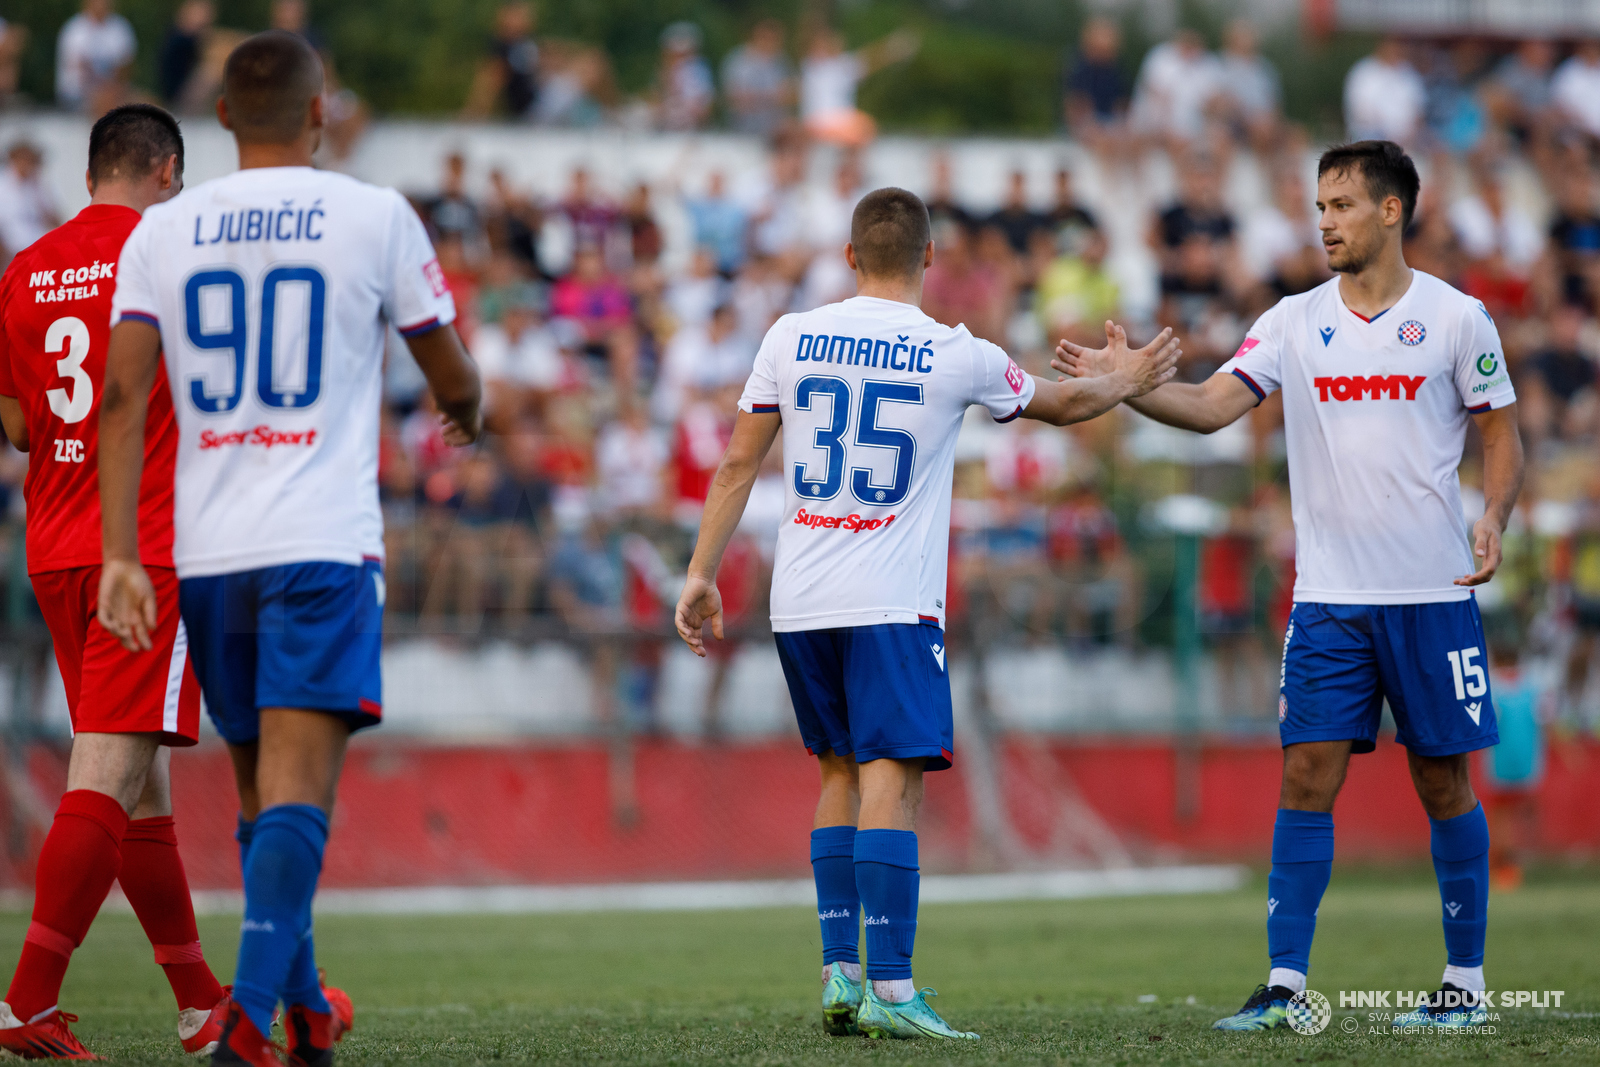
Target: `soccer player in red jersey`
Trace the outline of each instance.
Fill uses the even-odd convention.
[[[207,1049],[219,1035],[229,998],[204,960],[172,817],[167,747],[193,745],[198,739],[200,691],[187,657],[187,636],[179,616],[172,558],[173,469],[177,436],[167,381],[160,376],[150,394],[139,520],[141,559],[162,594],[151,637],[161,655],[131,654],[95,620],[101,561],[101,519],[96,460],[99,394],[103,385],[115,272],[123,244],[147,207],[173,197],[182,187],[183,145],[176,120],[156,106],[137,104],[114,109],[94,124],[90,139],[87,183],[93,200],[79,215],[16,255],[0,282],[0,419],[12,444],[31,455],[26,484],[28,569],[65,684],[74,730],[67,787],[38,860],[34,909],[17,969],[0,1010],[0,1047],[26,1058],[92,1059],[56,1003],[71,954],[87,933],[114,880],[120,880],[178,1000],[180,1041],[189,1053]]]

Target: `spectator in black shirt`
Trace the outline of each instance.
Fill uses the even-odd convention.
[[[1198,238],[1217,246],[1225,253],[1231,253],[1237,227],[1234,217],[1223,202],[1220,169],[1213,161],[1195,160],[1179,175],[1179,200],[1158,215],[1150,237],[1150,244],[1156,250],[1163,274],[1179,274],[1178,251],[1192,238]]]
[[[1027,202],[1026,175],[1022,170],[1013,170],[1010,176],[1007,199],[1004,206],[985,221],[985,225],[1001,230],[1014,253],[1021,255],[1026,255],[1034,232],[1050,227],[1050,218],[1029,208]]]
[[[1597,374],[1595,363],[1582,348],[1582,335],[1589,322],[1585,307],[1568,301],[1559,305],[1549,319],[1546,344],[1528,358],[1519,388],[1524,394],[1524,417],[1532,444],[1549,439],[1576,439],[1590,436],[1597,420],[1595,389]]]
[[[486,56],[476,72],[463,113],[464,118],[483,119],[499,112],[516,119],[532,120],[539,92],[539,51],[533,37],[536,21],[536,10],[531,2],[513,2],[500,5],[495,16],[494,33]]]
[[[210,0],[186,0],[178,9],[163,41],[158,64],[159,89],[164,100],[171,106],[178,107],[185,88],[201,60],[204,37],[214,22],[215,10]]]
[[[1054,232],[1057,251],[1065,255],[1079,255],[1088,235],[1099,230],[1097,218],[1076,200],[1073,184],[1072,172],[1065,167],[1059,167],[1055,176],[1055,203],[1048,217],[1050,226]]]
[[[1557,196],[1558,208],[1550,223],[1549,231],[1550,243],[1548,254],[1557,290],[1556,299],[1586,303],[1592,310],[1596,304],[1592,276],[1600,262],[1600,214],[1596,210],[1592,178],[1586,170],[1568,171],[1561,181]]]
[[[1078,139],[1097,152],[1114,147],[1125,116],[1129,95],[1128,86],[1118,61],[1122,35],[1116,23],[1105,17],[1090,19],[1082,32],[1079,48],[1068,57],[1064,66],[1062,84],[1062,113],[1066,128]]]
[[[953,195],[951,162],[947,151],[941,148],[934,151],[931,163],[932,175],[932,193],[925,201],[933,231],[941,230],[941,223],[949,222],[959,226],[964,231],[970,232],[974,222],[972,214],[959,204]]]

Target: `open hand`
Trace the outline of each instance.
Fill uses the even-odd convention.
[[[675,623],[678,633],[696,655],[702,658],[706,656],[703,633],[704,624],[709,622],[716,639],[724,639],[722,602],[714,581],[690,574],[687,580],[675,611]]]
[[[100,624],[117,638],[128,651],[147,651],[153,648],[150,633],[157,626],[157,608],[154,588],[142,565],[136,561],[112,560],[102,564],[97,615]]]
[[[1182,353],[1179,342],[1170,328],[1165,329],[1145,347],[1135,350],[1129,348],[1125,329],[1108,319],[1105,324],[1107,343],[1102,349],[1089,349],[1064,339],[1059,342],[1051,367],[1064,375],[1076,378],[1091,378],[1116,373],[1125,374],[1133,387],[1133,396],[1142,396],[1176,376],[1177,362]]]
[[[1498,524],[1488,516],[1483,516],[1473,526],[1474,554],[1480,568],[1472,574],[1455,579],[1453,584],[1466,587],[1476,586],[1486,583],[1494,576],[1503,558],[1502,543],[1502,532]]]

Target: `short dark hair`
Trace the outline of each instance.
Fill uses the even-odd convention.
[[[1328,172],[1341,176],[1357,170],[1365,180],[1369,193],[1378,204],[1391,195],[1399,197],[1402,203],[1402,229],[1408,228],[1414,215],[1420,187],[1420,179],[1414,163],[1401,146],[1388,140],[1367,140],[1331,147],[1320,156],[1317,175],[1319,180]]]
[[[322,91],[324,78],[321,60],[314,49],[299,35],[279,30],[269,30],[249,37],[231,52],[224,66],[223,93],[234,134],[242,140],[260,143],[289,143],[303,130],[307,106]]]
[[[921,198],[906,190],[895,187],[884,187],[868,193],[859,202],[853,212],[850,237],[859,270],[869,276],[915,276],[923,266],[925,249],[930,239],[930,223],[927,209]]]
[[[184,165],[184,145],[178,122],[170,113],[153,104],[135,103],[113,108],[94,123],[89,139],[88,168],[91,179],[97,183],[114,179],[138,179],[146,177],[174,154],[177,158],[177,171],[180,176]]]

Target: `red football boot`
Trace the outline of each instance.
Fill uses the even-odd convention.
[[[230,996],[222,1027],[210,1062],[215,1067],[219,1065],[257,1067],[285,1067],[278,1054],[284,1050],[261,1034],[249,1017]]]
[[[78,1016],[56,1010],[38,1022],[25,1023],[18,1019],[7,1004],[0,1002],[0,1048],[26,1059],[99,1060],[70,1030],[69,1023],[78,1021]]]
[[[209,1010],[190,1008],[180,1010],[178,1032],[184,1052],[192,1054],[208,1054],[214,1051],[221,1036],[231,1001],[231,986],[224,986],[224,997]]]
[[[324,984],[321,990],[331,1009],[328,1013],[315,1012],[303,1005],[290,1005],[285,1022],[286,1034],[294,1067],[329,1067],[333,1062],[333,1047],[349,1031],[353,1029],[353,1005],[348,995],[341,989],[328,987]],[[319,970],[319,981],[325,981],[325,974]]]

